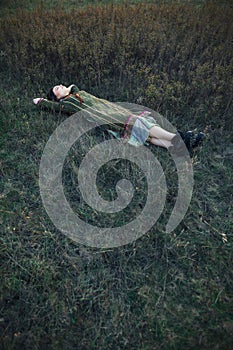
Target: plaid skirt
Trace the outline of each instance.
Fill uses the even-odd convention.
[[[150,112],[145,111],[138,115],[139,116],[134,115],[130,115],[125,125],[124,124],[124,128],[122,136],[123,141],[135,146],[139,146],[147,143],[147,142],[149,135],[149,130],[154,126],[159,126],[159,125],[154,118],[150,116]]]

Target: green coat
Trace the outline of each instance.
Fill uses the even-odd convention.
[[[122,128],[126,122],[128,118],[132,113],[128,110],[115,103],[110,102],[106,100],[98,98],[90,94],[83,90],[79,90],[77,86],[73,85],[70,92],[71,95],[62,99],[58,102],[50,101],[46,99],[42,99],[37,106],[48,109],[52,111],[62,112],[72,114],[84,109],[88,109],[89,116],[94,122],[99,120],[105,122],[105,124],[111,125],[111,128],[119,130],[119,127]],[[76,92],[83,100],[83,104],[75,95]]]

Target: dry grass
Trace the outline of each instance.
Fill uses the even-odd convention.
[[[1,66],[5,71],[1,76],[0,144],[1,234],[1,290],[0,325],[1,349],[79,349],[83,350],[106,349],[152,350],[173,349],[230,349],[233,330],[232,309],[232,233],[233,229],[232,206],[232,52],[230,43],[232,10],[231,6],[208,3],[199,8],[189,5],[117,6],[78,10],[71,15],[61,11],[46,14],[42,8],[30,13],[21,12],[17,17],[5,18],[1,25]],[[165,234],[164,228],[174,201],[176,174],[165,150],[150,147],[164,167],[169,189],[167,207],[156,226],[134,243],[114,249],[93,249],[76,244],[56,230],[43,208],[38,185],[39,165],[44,146],[53,131],[66,117],[37,110],[32,104],[31,99],[59,78],[67,82],[74,83],[100,96],[118,100],[138,101],[160,111],[178,128],[212,126],[205,145],[194,159],[195,186],[191,205],[184,220],[171,235]],[[113,196],[114,190],[111,185],[121,176],[129,176],[140,188],[131,208],[135,209],[141,202],[146,187],[142,175],[128,162],[112,163],[102,169],[99,185],[105,196]],[[96,213],[87,209],[83,203],[77,206],[76,180],[72,171],[72,152],[79,156],[78,150],[74,149],[67,158],[64,174],[65,188],[71,202],[89,220],[96,220]],[[109,136],[98,130],[83,141],[84,149]],[[49,39],[56,20],[60,30],[65,29],[65,41],[58,38]],[[72,41],[77,33],[78,41]]]

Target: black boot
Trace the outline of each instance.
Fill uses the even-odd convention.
[[[205,139],[205,134],[203,132],[199,132],[199,133],[195,135],[193,139],[192,148],[194,148],[198,147],[201,142]]]
[[[191,157],[193,156],[192,143],[192,139],[194,135],[193,131],[187,131],[185,134],[184,138],[184,142]]]
[[[177,134],[179,134],[183,141],[185,138],[185,136],[183,132],[179,130],[177,130]]]
[[[184,136],[179,130],[173,138],[172,137],[171,144],[173,144],[169,147],[169,151],[173,154],[178,156],[182,156],[184,153],[184,142],[183,140]]]

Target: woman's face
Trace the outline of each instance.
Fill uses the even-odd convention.
[[[62,98],[63,98],[69,94],[68,89],[66,86],[61,85],[57,85],[53,87],[53,92],[57,98],[58,100]]]

